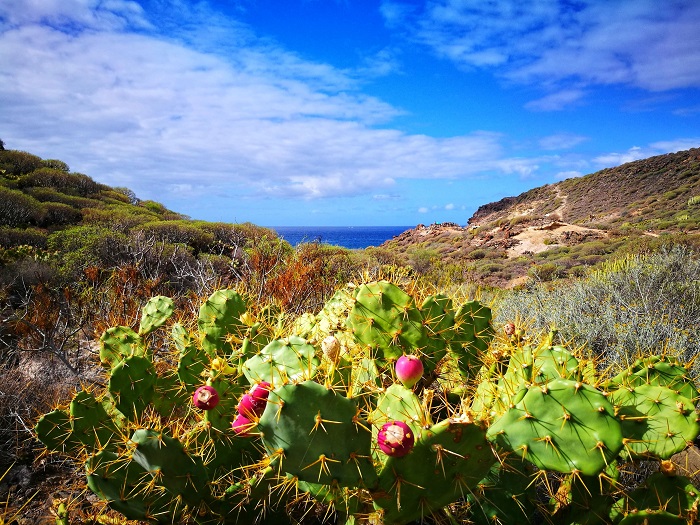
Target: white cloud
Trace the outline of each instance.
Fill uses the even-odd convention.
[[[190,186],[195,194],[244,196],[259,195],[310,199],[385,192],[401,179],[453,179],[471,177],[482,172],[532,174],[538,167],[534,159],[504,157],[499,134],[480,132],[446,139],[407,133],[386,126],[400,111],[379,99],[362,94],[353,72],[338,70],[328,65],[308,62],[270,42],[256,40],[249,30],[206,11],[184,11],[194,28],[188,33],[180,28],[177,38],[161,36],[161,29],[132,31],[128,28],[147,26],[146,15],[129,2],[52,2],[1,32],[0,105],[3,109],[3,138],[8,146],[67,161],[73,168],[108,184],[131,187],[141,197],[167,201],[168,195],[181,196]],[[189,45],[200,33],[198,17],[211,14],[214,34]],[[110,5],[123,24],[95,22],[95,17]],[[46,24],[47,19],[56,20],[56,28]],[[176,22],[165,18],[166,26]],[[228,47],[216,47],[223,40]]]
[[[52,26],[63,26],[104,30],[116,30],[128,27],[143,28],[152,28],[151,24],[146,19],[143,8],[136,1],[122,0],[111,0],[107,1],[93,0],[4,0],[0,5],[0,27],[14,27],[34,23],[40,23]]]
[[[420,207],[417,212],[423,214],[428,213],[429,209],[430,208],[424,207]]]
[[[586,92],[576,89],[564,89],[529,102],[524,105],[526,109],[534,111],[558,111],[572,106],[578,103],[584,98]]]
[[[541,149],[546,150],[561,150],[570,149],[589,139],[587,137],[571,133],[563,132],[557,134],[551,135],[541,138],[538,142]]]
[[[452,203],[451,203],[444,205],[444,209],[450,211],[448,210],[453,210],[455,207],[456,206]]]
[[[465,66],[495,68],[508,78],[528,83],[555,84],[568,78],[587,84],[627,84],[654,91],[700,86],[700,41],[697,37],[697,23],[700,18],[700,2],[693,0],[678,0],[664,4],[661,10],[656,0],[636,0],[632,2],[601,2],[597,0],[584,0],[574,3],[557,0],[504,0],[497,2],[465,2],[461,0],[438,0],[428,3],[422,13],[413,17],[409,25],[416,39],[433,48],[437,53]],[[545,98],[540,104],[551,102]]]
[[[667,153],[672,153],[689,149],[700,147],[700,137],[694,138],[686,138],[668,141],[659,141],[644,147],[634,146],[623,152],[613,152],[595,157],[591,162],[598,167],[614,167],[629,162]]]

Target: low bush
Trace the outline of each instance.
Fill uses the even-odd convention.
[[[573,340],[579,345],[585,345],[599,358],[601,366],[626,366],[640,353],[678,353],[684,362],[695,361],[696,373],[700,368],[700,362],[696,359],[700,343],[697,327],[700,323],[700,258],[694,249],[677,245],[656,252],[619,257],[603,264],[601,269],[588,272],[585,277],[551,287],[546,283],[532,283],[527,289],[503,294],[495,305],[496,321],[503,323],[518,319],[538,330],[543,330],[553,326],[560,330],[563,338]]]

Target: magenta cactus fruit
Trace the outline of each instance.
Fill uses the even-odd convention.
[[[193,396],[193,403],[196,408],[203,410],[210,410],[217,406],[219,402],[219,395],[215,388],[211,386],[205,385],[198,387]]]
[[[414,445],[414,434],[408,425],[401,421],[389,421],[383,425],[378,434],[377,440],[380,450],[386,454],[393,457],[402,457],[408,454],[412,449]]]
[[[252,435],[250,431],[256,424],[244,415],[239,413],[233,421],[232,424],[232,428],[236,435],[243,437],[248,437]]]
[[[260,417],[265,408],[271,387],[270,383],[263,381],[252,387],[249,392],[243,395],[237,408],[239,413],[249,418]]]
[[[395,369],[397,377],[403,384],[406,388],[412,388],[418,381],[422,377],[424,369],[422,362],[416,355],[404,355],[399,358],[396,363]]]

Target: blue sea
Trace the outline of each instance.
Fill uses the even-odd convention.
[[[300,243],[320,242],[326,244],[334,245],[352,249],[362,249],[371,246],[379,246],[384,242],[415,226],[353,226],[331,227],[314,226],[294,227],[283,227],[271,227],[283,238],[295,247]]]

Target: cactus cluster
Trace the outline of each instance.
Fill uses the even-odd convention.
[[[83,461],[90,490],[127,518],[157,523],[273,523],[302,521],[309,512],[337,522],[403,524],[432,515],[483,523],[522,523],[545,516],[553,523],[690,523],[696,518],[700,497],[690,481],[667,468],[650,477],[646,485],[626,493],[618,481],[623,467],[641,459],[664,461],[689,446],[700,432],[697,412],[698,390],[682,364],[662,355],[642,359],[612,378],[598,373],[591,362],[546,338],[539,344],[524,344],[522,333],[511,330],[506,339],[494,338],[490,309],[474,300],[457,306],[445,295],[422,295],[384,280],[343,288],[316,314],[307,314],[288,322],[268,308],[257,311],[233,290],[218,290],[201,306],[195,332],[169,320],[174,310],[171,300],[158,296],[145,305],[138,333],[128,327],[111,328],[102,335],[100,357],[106,377],[105,386],[77,391],[70,403],[44,415],[35,426],[37,436],[48,449]],[[169,347],[154,349],[157,331],[169,326]],[[548,487],[549,499],[542,497],[542,487]]]

